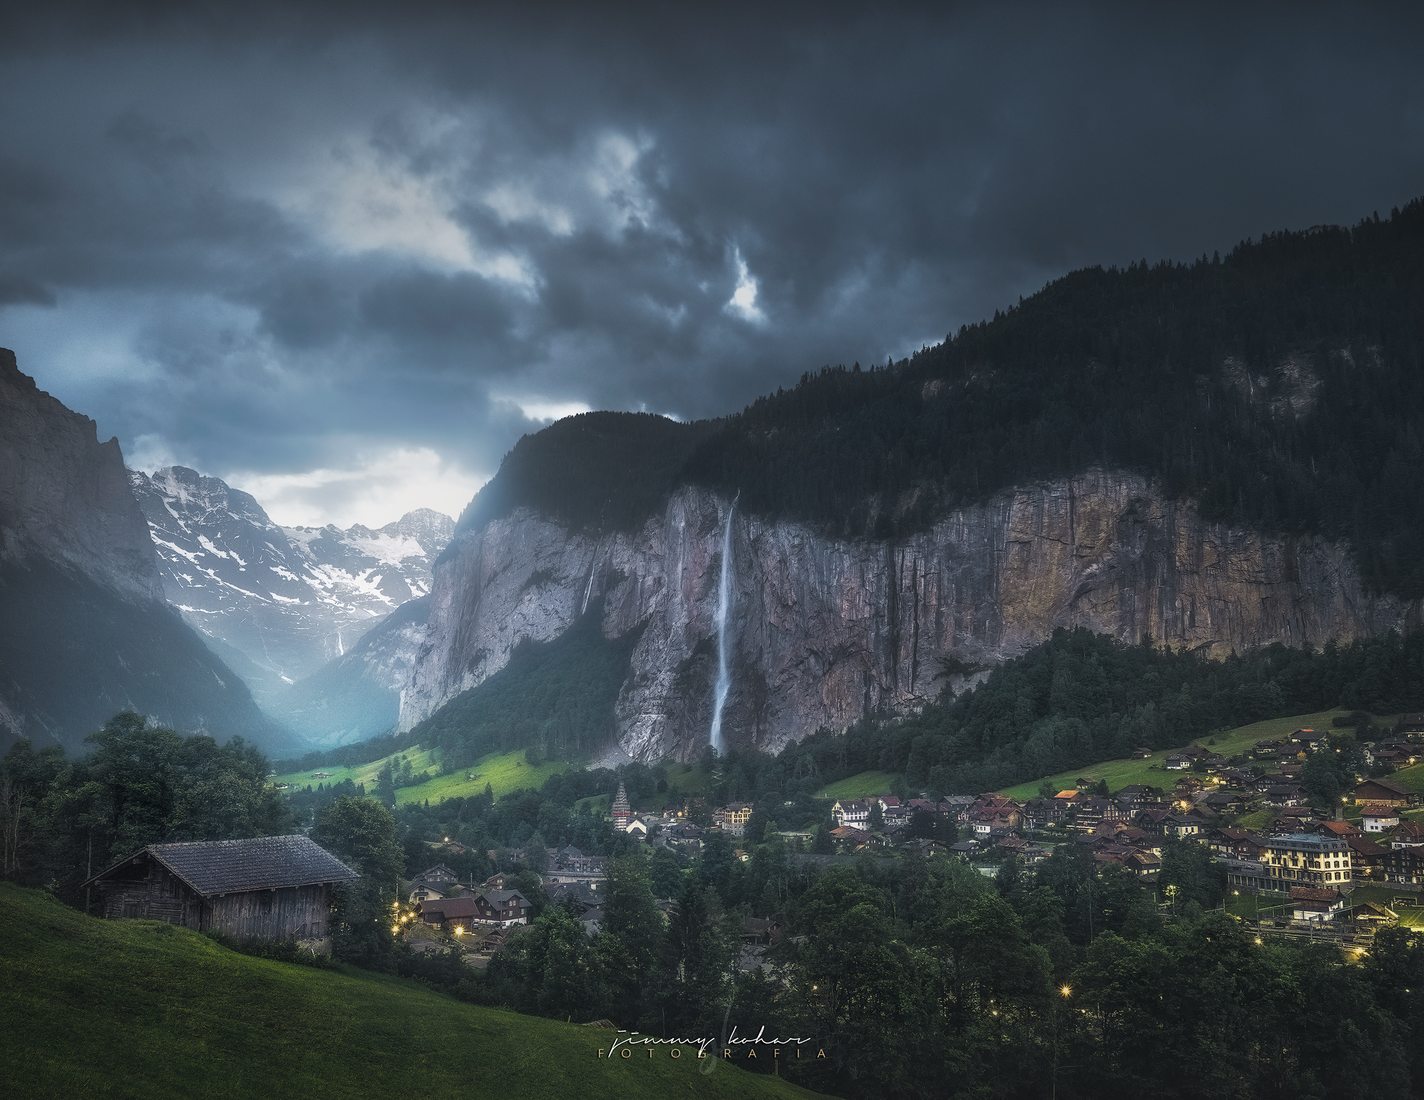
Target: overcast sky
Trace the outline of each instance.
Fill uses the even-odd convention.
[[[824,363],[879,362],[936,341],[1077,265],[1200,255],[1267,229],[1351,221],[1424,192],[1424,28],[1409,7],[1242,5],[1163,15],[1164,5],[801,6],[651,5],[644,7],[402,4],[278,7],[110,4],[0,17],[0,338],[37,382],[120,438],[132,467],[184,463],[253,492],[279,523],[383,523],[418,505],[457,513],[520,435],[581,408],[647,409],[685,418],[724,414]]]

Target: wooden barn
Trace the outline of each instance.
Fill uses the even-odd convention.
[[[305,836],[293,835],[224,841],[152,844],[108,868],[84,884],[98,889],[98,911],[102,916],[157,919],[203,931],[213,931],[240,939],[297,940],[317,951],[330,950],[329,931],[332,886],[359,878],[353,870]]]

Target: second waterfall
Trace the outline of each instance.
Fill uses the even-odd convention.
[[[733,577],[732,525],[739,493],[727,512],[722,541],[716,624],[717,632],[717,677],[715,685],[713,710],[708,743],[719,756],[726,750],[722,729],[723,714],[731,683],[731,672],[728,639],[728,625],[733,597],[732,581]]]

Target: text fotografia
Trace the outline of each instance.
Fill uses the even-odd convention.
[[[645,1036],[635,1031],[618,1031],[619,1038],[615,1039],[608,1048],[599,1048],[597,1054],[600,1059],[609,1058],[633,1059],[635,1048],[641,1048],[649,1059],[661,1053],[673,1059],[680,1059],[687,1052],[684,1048],[694,1048],[696,1060],[719,1056],[725,1060],[741,1059],[756,1060],[761,1056],[776,1059],[826,1059],[825,1049],[817,1047],[813,1056],[805,1049],[813,1045],[814,1040],[808,1037],[768,1037],[764,1026],[753,1036],[741,1036],[734,1027],[728,1038],[720,1044],[716,1037],[698,1038]]]

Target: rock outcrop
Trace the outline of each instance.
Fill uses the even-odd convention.
[[[94,421],[67,408],[20,371],[12,350],[0,348],[0,414],[4,428],[0,446],[0,563],[34,556],[62,564],[128,596],[139,599],[162,599],[161,581],[144,517],[130,491],[117,438],[99,443]]]
[[[99,443],[93,421],[65,407],[18,370],[13,353],[0,348],[0,745],[20,737],[73,749],[119,710],[132,709],[183,730],[204,731],[221,738],[239,734],[270,748],[292,748],[288,733],[262,715],[245,686],[164,601],[158,564],[144,517],[132,493],[116,439]]]
[[[839,729],[871,711],[906,711],[1043,640],[1057,627],[1082,626],[1126,640],[1189,647],[1220,656],[1275,642],[1308,647],[1419,624],[1420,604],[1364,592],[1346,547],[1315,537],[1276,537],[1203,520],[1189,501],[1172,501],[1142,476],[1094,469],[1072,478],[1022,487],[947,514],[925,532],[894,542],[828,540],[807,526],[737,511],[733,524],[732,686],[724,723],[728,743],[774,750],[823,726]],[[458,535],[435,572],[427,636],[402,700],[401,723],[406,729],[503,666],[518,641],[556,638],[590,608],[601,609],[604,636],[615,639],[643,626],[618,703],[619,749],[636,759],[691,758],[707,741],[716,666],[715,623],[722,526],[729,502],[694,486],[674,491],[662,512],[631,533],[592,537],[524,509]]]

